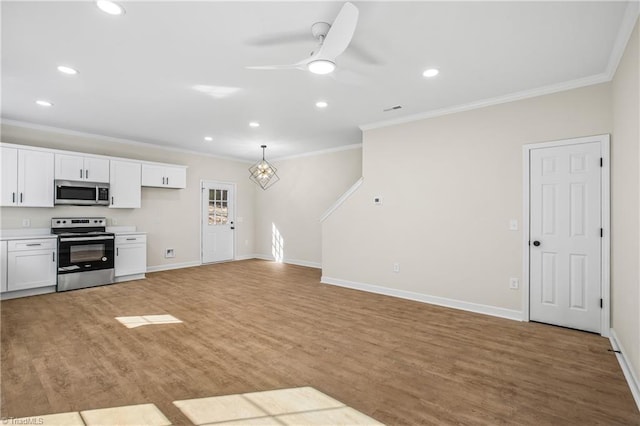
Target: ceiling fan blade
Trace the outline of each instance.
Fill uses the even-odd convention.
[[[255,66],[246,66],[245,69],[269,70],[279,70],[294,69],[307,70],[308,64],[313,61],[318,57],[318,54],[313,54],[313,55],[294,64],[284,65],[277,65]]]
[[[299,63],[295,64],[283,65],[277,65],[255,66],[248,66],[244,67],[247,69],[262,70],[275,70],[298,69],[305,69],[305,64],[302,65]]]
[[[332,25],[319,51],[317,56],[324,59],[335,60],[335,58],[344,52],[350,43],[355,31],[358,20],[359,11],[356,6],[349,2],[345,3]]]
[[[271,46],[292,43],[303,43],[309,41],[309,35],[307,31],[292,31],[290,32],[281,32],[267,35],[252,37],[244,43],[251,46]]]

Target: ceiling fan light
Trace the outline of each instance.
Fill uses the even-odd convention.
[[[328,74],[334,71],[336,67],[335,63],[331,61],[323,59],[318,60],[314,60],[308,64],[308,68],[310,72],[321,75]]]
[[[107,14],[114,15],[121,15],[125,13],[124,8],[120,5],[114,2],[107,0],[97,0],[96,3],[97,7]]]

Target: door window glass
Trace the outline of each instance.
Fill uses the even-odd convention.
[[[208,225],[214,226],[217,225],[226,225],[228,221],[228,190],[214,190],[209,190],[208,211]]]

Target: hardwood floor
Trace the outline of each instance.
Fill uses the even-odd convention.
[[[309,385],[388,425],[447,424],[519,424],[544,425],[607,424],[640,425],[640,415],[607,339],[595,335],[534,323],[523,323],[320,284],[320,270],[256,260],[243,261],[148,274],[148,279],[96,288],[18,299],[1,302],[1,417],[19,417],[153,402],[176,426],[191,423],[171,402],[178,400]],[[185,323],[125,328],[114,317],[170,313]]]

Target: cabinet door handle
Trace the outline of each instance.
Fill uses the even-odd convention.
[[[131,241],[132,240],[136,240],[135,236],[134,238],[126,238],[126,240]]]
[[[15,203],[16,201],[16,193],[14,192],[12,192],[12,203]]]
[[[166,177],[166,183],[168,186],[169,182],[169,177]]]
[[[55,264],[56,259],[55,261],[55,252],[53,252],[52,255],[52,260]]]
[[[111,200],[111,205],[115,204],[114,203],[114,198],[112,195]]]
[[[119,248],[116,248],[116,256],[119,256]]]
[[[26,244],[26,246],[40,246],[43,244],[39,243],[30,243]]]
[[[23,194],[21,191],[20,196],[20,203],[23,203]]]
[[[85,179],[89,179],[89,171],[87,168],[85,171]]]
[[[80,177],[82,180],[83,176],[83,169],[80,169]]]

